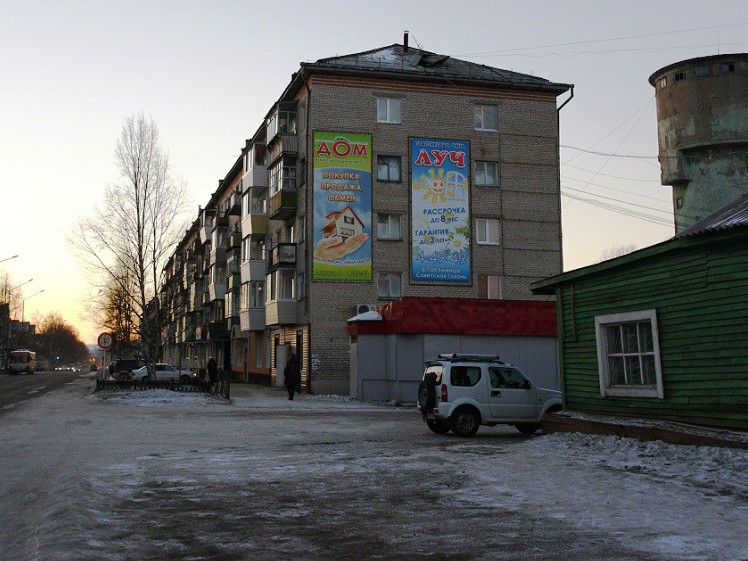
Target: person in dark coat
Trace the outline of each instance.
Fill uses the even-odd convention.
[[[284,383],[288,392],[288,399],[293,401],[294,394],[297,390],[297,386],[300,382],[300,369],[298,360],[295,355],[292,354],[284,369]]]
[[[217,364],[214,358],[210,357],[207,364],[207,367],[209,379],[211,385],[216,384],[218,380]]]

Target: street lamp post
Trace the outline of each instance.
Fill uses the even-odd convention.
[[[24,322],[25,302],[26,300],[43,292],[44,292],[44,289],[41,290],[27,297],[22,299],[22,317],[21,322],[23,323]]]
[[[12,294],[15,290],[26,284],[33,281],[33,278],[30,278],[30,279],[14,287],[7,287],[7,285],[4,289],[3,300],[1,301],[5,302],[9,301]]]

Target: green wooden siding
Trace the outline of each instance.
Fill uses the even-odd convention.
[[[559,333],[562,364],[562,382],[566,409],[592,413],[659,418],[726,427],[748,428],[748,235],[720,234],[712,244],[701,239],[679,240],[668,250],[621,267],[588,275],[578,275],[568,283],[560,282],[556,289],[559,312]],[[600,393],[594,318],[599,315],[647,310],[657,310],[662,370],[665,398],[602,397]]]

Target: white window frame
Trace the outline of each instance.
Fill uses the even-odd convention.
[[[649,309],[639,311],[595,316],[595,328],[597,345],[598,367],[600,390],[601,395],[605,397],[640,397],[664,399],[664,389],[661,366],[661,358],[659,344],[657,314],[655,309]],[[606,331],[608,327],[631,323],[639,323],[649,321],[652,335],[652,351],[621,354],[629,357],[649,355],[654,356],[654,364],[656,381],[654,385],[616,385],[610,383],[608,343]]]
[[[402,275],[398,272],[379,272],[377,282],[378,297],[388,299],[401,297],[402,291]]]
[[[292,269],[285,269],[281,268],[274,271],[267,275],[266,288],[266,303],[281,301],[295,301],[296,280],[295,279],[296,271]],[[270,289],[267,290],[268,284]]]
[[[384,240],[402,240],[401,227],[401,215],[390,213],[378,213],[377,218],[377,238]],[[397,232],[393,232],[396,227]],[[386,226],[382,227],[384,223]]]
[[[474,107],[474,128],[478,131],[485,131],[498,132],[498,106],[489,104],[476,104]],[[489,111],[495,115],[495,127],[486,124],[486,112]]]
[[[495,218],[476,218],[475,221],[476,239],[476,243],[480,245],[500,245],[501,241],[501,229],[500,220]],[[491,224],[496,224],[496,239],[493,239],[491,235]]]
[[[397,98],[377,97],[377,122],[381,123],[400,124],[401,122],[401,100]]]
[[[492,187],[499,187],[499,166],[497,161],[475,161],[475,186]],[[485,180],[489,175],[493,175],[494,182],[490,183]],[[487,172],[488,167],[493,167],[493,174],[489,174]],[[483,176],[483,182],[478,180]]]

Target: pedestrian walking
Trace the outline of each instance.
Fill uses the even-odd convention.
[[[208,361],[207,366],[209,381],[212,386],[216,384],[218,380],[217,365],[215,359],[211,356]]]
[[[295,354],[292,354],[284,369],[284,383],[288,392],[288,399],[293,400],[295,393],[300,382],[300,369],[298,360]]]

